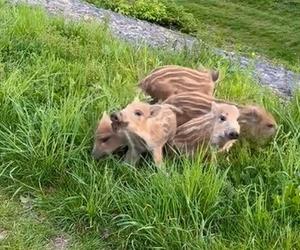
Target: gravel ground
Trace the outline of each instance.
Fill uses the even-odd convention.
[[[184,49],[190,50],[196,48],[198,42],[196,38],[177,32],[143,21],[124,16],[109,10],[102,9],[78,0],[9,0],[13,3],[26,3],[30,5],[39,5],[46,9],[51,14],[59,14],[74,20],[95,20],[101,22],[106,21],[113,35],[121,39],[128,41],[133,44],[146,44],[150,46],[177,51]],[[284,96],[290,96],[294,90],[300,86],[300,74],[272,64],[263,59],[250,59],[236,54],[232,52],[228,52],[220,49],[214,49],[215,53],[229,59],[234,63],[238,65],[242,68],[250,68],[253,75],[261,84],[271,87],[275,91]]]

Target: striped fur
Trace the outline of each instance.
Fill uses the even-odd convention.
[[[149,95],[153,98],[154,102],[163,101],[174,94],[178,94],[184,92],[198,91],[199,92],[208,95],[212,95],[215,87],[215,83],[219,77],[219,73],[216,71],[201,70],[197,70],[185,67],[173,65],[167,65],[154,69],[150,74],[140,81],[139,86],[143,92]]]
[[[189,155],[193,155],[200,145],[207,144],[209,143],[211,135],[213,131],[214,116],[210,113],[205,115],[197,118],[192,119],[188,122],[178,127],[176,134],[174,138],[170,144],[180,151]]]
[[[170,97],[163,102],[163,103],[172,105],[182,110],[182,113],[176,113],[177,117],[177,126],[179,126],[187,122],[193,118],[195,118],[206,114],[210,112],[211,108],[211,104],[214,99],[213,97],[197,92],[184,92],[179,94],[170,96]]]
[[[160,104],[152,105],[145,103],[135,101],[119,112],[112,115],[111,114],[112,126],[117,134],[126,139],[128,147],[128,151],[126,155],[126,161],[134,165],[142,153],[147,151],[152,153],[154,161],[158,166],[162,164],[162,154],[163,147],[169,140],[173,138],[176,132],[176,116],[172,109],[177,109],[166,104]]]
[[[276,132],[277,125],[275,120],[273,116],[264,109],[265,108],[250,105],[246,106],[239,105],[222,100],[219,100],[210,96],[205,95],[198,92],[185,92],[170,97],[162,103],[169,104],[179,108],[182,110],[182,113],[176,113],[177,119],[177,127],[187,122],[191,119],[204,115],[210,112],[212,102],[223,103],[234,105],[239,108],[240,114],[239,123],[241,127],[241,132],[240,137],[259,144],[263,144],[269,141],[273,137]]]
[[[238,136],[240,127],[237,121],[239,114],[238,109],[234,106],[226,104],[217,104],[213,101],[211,111],[206,114],[196,118],[190,120],[177,128],[177,131],[175,136],[171,143],[171,145],[178,149],[179,151],[192,155],[201,147],[205,147],[210,145],[219,149],[220,150],[231,141],[234,141],[230,134],[234,133]],[[225,117],[225,120],[220,120],[220,117]]]

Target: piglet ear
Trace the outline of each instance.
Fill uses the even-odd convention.
[[[104,111],[100,120],[103,122],[104,121],[109,121],[110,119],[110,118],[107,113],[108,112]]]
[[[152,105],[150,108],[150,116],[153,117],[157,115],[158,115],[159,111],[160,113],[161,107],[160,105]]]
[[[209,73],[211,73],[211,75],[213,82],[216,82],[219,78],[219,71],[213,70]]]
[[[251,110],[251,116],[253,121],[258,121],[259,120],[259,116],[258,109],[256,107],[252,107]]]
[[[106,111],[104,111],[102,117],[103,118],[108,116]]]
[[[250,106],[252,107],[247,107],[243,110],[245,111],[243,112],[246,117],[248,117],[248,119],[252,119],[250,120],[255,122],[258,121],[259,117],[258,110],[255,106]]]
[[[217,113],[218,109],[218,104],[217,103],[213,101],[211,104],[211,112],[216,113]]]
[[[256,116],[258,116],[258,109],[254,106],[252,106],[251,109],[251,114],[252,114]]]

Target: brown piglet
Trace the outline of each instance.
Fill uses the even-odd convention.
[[[197,91],[204,94],[208,95],[212,95],[214,91],[215,85],[219,77],[219,72],[211,70],[198,70],[180,66],[174,65],[167,65],[158,68],[154,70],[139,83],[139,88],[146,94],[150,95],[155,103],[156,102],[163,101],[174,94],[178,94],[184,92]]]
[[[237,140],[239,136],[240,128],[238,121],[239,115],[239,110],[235,106],[227,104],[219,104],[212,101],[211,107],[211,111],[204,115],[190,120],[177,128],[176,134],[174,138],[170,144],[181,152],[185,153],[188,155],[193,156],[200,148],[204,147],[211,146],[215,148],[219,151],[229,150],[232,144]]]
[[[267,143],[275,134],[277,130],[277,125],[275,120],[273,116],[262,107],[255,106],[249,105],[244,106],[217,99],[213,97],[196,92],[185,92],[170,97],[166,100],[163,103],[172,105],[181,109],[182,112],[176,113],[177,117],[177,125],[179,126],[192,119],[206,114],[211,110],[211,102],[224,103],[234,105],[238,108],[240,112],[240,116],[238,120],[241,128],[240,138],[244,138],[249,141],[255,142],[257,144],[262,145]]]
[[[176,132],[176,116],[173,111],[174,107],[166,104],[162,105],[157,104],[153,105],[141,102],[135,101],[119,112],[111,114],[112,126],[115,132],[122,137],[126,138],[126,142],[128,146],[128,150],[125,159],[125,161],[131,164],[135,164],[138,160],[143,152],[148,152],[152,153],[154,161],[157,166],[161,166],[163,159],[163,147],[169,140],[173,138]]]

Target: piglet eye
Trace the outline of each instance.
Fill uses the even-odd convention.
[[[142,112],[137,110],[138,111],[136,111],[133,113],[137,116],[142,116],[143,113]]]
[[[272,124],[267,124],[268,129],[269,128],[273,128],[275,126]]]
[[[109,139],[109,137],[105,137],[105,138],[100,139],[101,143],[106,143]]]
[[[226,121],[226,117],[224,115],[220,115],[219,119],[221,120],[219,121],[223,121],[221,122]]]

